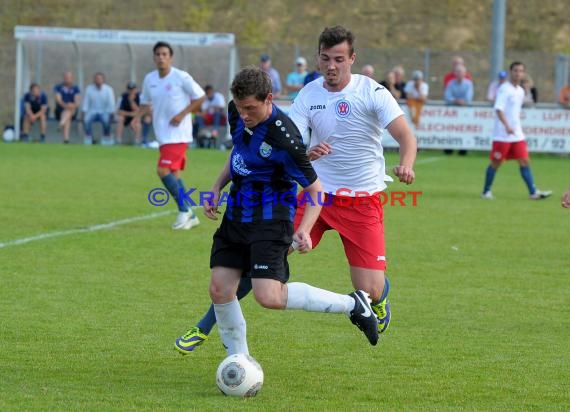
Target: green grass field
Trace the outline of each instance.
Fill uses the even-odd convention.
[[[420,152],[416,168],[417,182],[409,187],[393,183],[391,190],[422,190],[417,207],[386,207],[386,226],[393,321],[389,330],[373,348],[345,316],[264,310],[249,297],[242,302],[247,321],[250,351],[265,369],[265,386],[258,397],[247,400],[223,397],[215,385],[215,370],[225,355],[216,328],[207,342],[188,358],[173,350],[173,340],[195,322],[208,307],[209,252],[216,223],[202,217],[202,225],[190,231],[171,231],[170,226],[175,217],[174,204],[161,208],[150,206],[146,194],[161,183],[154,173],[157,152],[129,147],[95,147],[0,143],[0,410],[78,410],[101,411],[150,410],[371,411],[450,410],[485,411],[568,410],[570,403],[570,328],[569,315],[570,211],[560,208],[560,194],[570,183],[570,160],[562,157],[534,156],[533,166],[538,186],[556,191],[552,199],[530,202],[515,163],[506,164],[496,178],[494,202],[479,199],[486,159],[484,154],[445,157],[439,152]],[[352,291],[338,235],[330,232],[312,254],[291,256],[292,278],[343,293]],[[191,150],[185,177],[187,186],[207,190],[225,159],[227,152]],[[387,154],[388,165],[397,163],[397,155]],[[148,219],[128,222],[122,220],[144,216]],[[121,220],[122,224],[94,227]]]

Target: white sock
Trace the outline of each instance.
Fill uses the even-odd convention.
[[[352,297],[332,292],[311,286],[307,284],[298,282],[287,283],[288,295],[286,309],[301,309],[306,311],[317,312],[344,313],[350,316],[350,312],[354,309],[355,302]]]
[[[220,336],[224,345],[226,346],[228,355],[240,353],[249,354],[246,335],[246,322],[237,299],[236,297],[233,301],[225,304],[214,304],[214,308]]]

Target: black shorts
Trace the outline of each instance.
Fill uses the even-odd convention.
[[[289,266],[287,260],[288,249],[292,242],[293,226],[291,222],[278,220],[265,222],[245,223],[234,222],[224,217],[220,226],[214,235],[210,261],[210,268],[218,266],[239,269],[244,272],[249,272],[252,278],[265,278],[274,279],[286,284],[289,278]]]
[[[123,116],[123,122],[124,126],[128,126],[132,123],[133,117],[134,116]]]
[[[64,108],[58,105],[56,105],[55,112],[55,116],[57,121],[61,120],[61,115],[64,110]],[[72,117],[73,122],[75,119],[76,121],[77,114],[77,110],[76,110]]]

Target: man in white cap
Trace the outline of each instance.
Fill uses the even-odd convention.
[[[296,70],[288,74],[286,80],[286,87],[288,95],[293,100],[297,95],[299,91],[304,85],[304,81],[307,74],[307,60],[303,57],[298,57],[295,62],[296,66]]]

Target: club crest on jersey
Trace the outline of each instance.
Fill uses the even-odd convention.
[[[337,102],[335,107],[336,113],[338,117],[344,118],[349,116],[351,112],[351,106],[349,102],[349,101],[343,99]]]
[[[247,167],[245,162],[241,155],[237,153],[232,156],[232,168],[234,172],[235,173],[240,175],[245,176],[249,175],[251,172]]]
[[[268,144],[265,142],[264,142],[260,145],[259,150],[259,152],[262,157],[265,158],[269,157],[272,151],[272,146]]]

